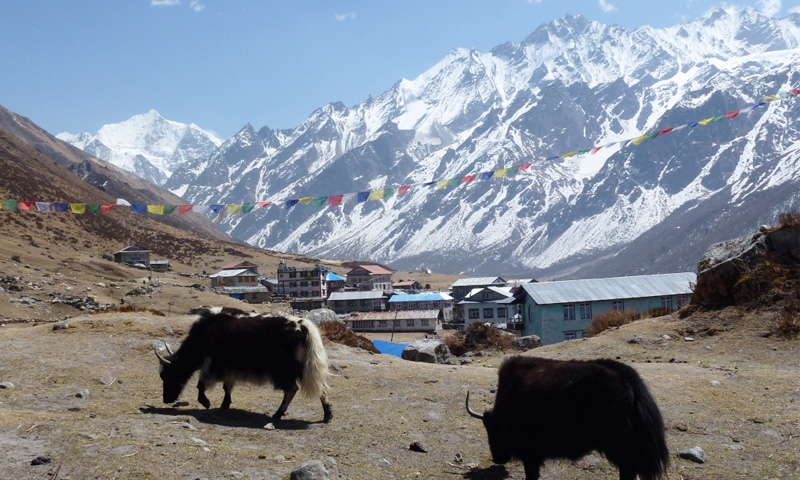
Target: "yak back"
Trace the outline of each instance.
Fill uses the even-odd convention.
[[[556,360],[525,356],[513,356],[503,361],[498,372],[498,386],[493,413],[502,430],[507,447],[516,458],[564,458],[577,459],[594,450],[609,454],[609,445],[615,450],[629,451],[633,448],[630,428],[631,420],[636,414],[634,400],[644,386],[635,370],[625,364],[612,360]]]
[[[296,320],[278,316],[252,315],[237,309],[225,308],[221,310],[203,310],[192,325],[186,338],[175,354],[173,360],[189,365],[196,370],[204,366],[212,376],[221,379],[231,376],[258,383],[271,381],[277,389],[286,389],[303,376],[302,354],[297,350],[305,346],[309,331]]]

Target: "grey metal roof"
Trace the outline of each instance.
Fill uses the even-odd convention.
[[[473,286],[481,286],[502,284],[505,285],[505,280],[502,279],[502,277],[478,277],[474,278],[463,278],[455,281],[450,287]]]
[[[438,319],[441,310],[429,309],[426,310],[411,310],[376,312],[355,312],[343,318],[344,321],[378,320],[391,320],[414,319]]]
[[[355,300],[376,299],[382,298],[384,295],[384,290],[372,290],[370,291],[346,292],[336,292],[332,293],[328,299],[330,301]]]
[[[607,300],[651,297],[692,293],[691,284],[696,283],[696,274],[692,272],[608,278],[559,281],[522,284],[521,287],[538,305]]]
[[[252,272],[248,269],[239,269],[235,270],[225,270],[209,275],[209,278],[226,277],[234,277],[242,275],[251,276],[256,276],[256,274]]]

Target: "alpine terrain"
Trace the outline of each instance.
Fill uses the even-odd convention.
[[[270,206],[223,218],[220,226],[233,237],[264,248],[328,258],[364,259],[384,263],[405,271],[426,268],[442,272],[481,275],[515,275],[542,278],[591,277],[695,270],[696,261],[710,244],[745,234],[800,205],[800,97],[800,14],[775,20],[753,10],[719,9],[696,21],[663,29],[641,27],[633,31],[571,15],[538,27],[520,43],[504,43],[487,52],[459,48],[413,80],[402,79],[381,95],[354,106],[332,103],[315,110],[298,128],[282,130],[247,125],[208,156],[197,155],[178,166],[163,186],[193,204],[273,202]]]
[[[193,124],[188,125],[164,119],[154,109],[142,115],[136,115],[121,123],[105,125],[94,135],[85,132],[77,134],[61,133],[55,136],[99,158],[133,173],[140,177],[157,185],[163,185],[176,168],[189,161],[206,158],[223,143],[214,133],[204,130]]]

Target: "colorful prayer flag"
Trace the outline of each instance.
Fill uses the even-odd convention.
[[[84,214],[86,209],[86,204],[84,203],[69,203],[70,209],[73,214]]]

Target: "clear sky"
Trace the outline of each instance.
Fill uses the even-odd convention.
[[[453,48],[463,47],[486,51],[505,42],[520,42],[538,27],[566,14],[582,14],[591,20],[632,29],[644,25],[663,27],[697,19],[715,7],[751,7],[778,19],[800,11],[800,0],[675,0],[671,1],[635,0],[247,0],[3,0],[0,18],[0,105],[29,118],[51,133],[96,132],[103,124],[116,123],[154,108],[166,119],[195,124],[227,140],[248,122],[256,127],[288,128],[298,126],[314,109],[339,100],[349,107],[390,89],[401,78],[414,79],[448,54]]]

